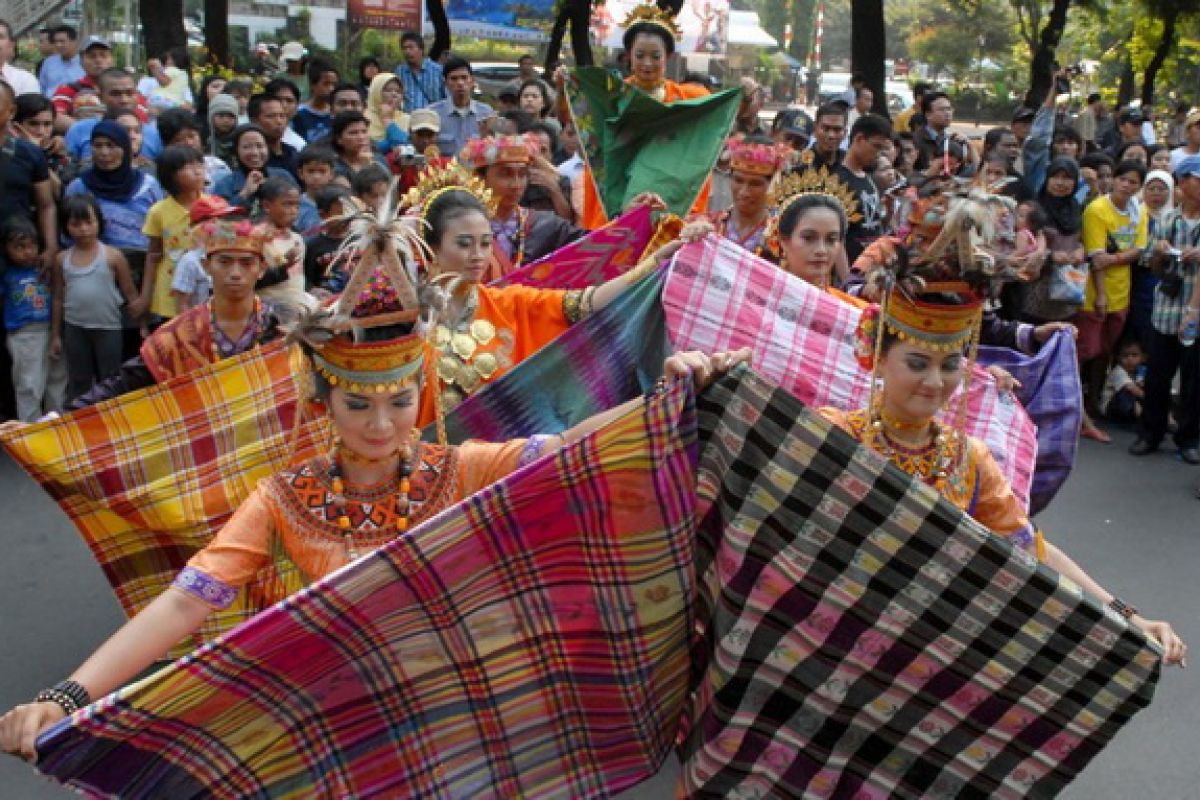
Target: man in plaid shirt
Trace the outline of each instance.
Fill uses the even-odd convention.
[[[402,81],[404,92],[404,111],[409,113],[447,98],[441,65],[434,61],[425,57],[424,43],[420,33],[408,31],[401,36],[402,49],[404,54],[404,63],[396,68],[396,72]]]
[[[1130,453],[1139,457],[1155,451],[1166,434],[1172,382],[1176,371],[1180,371],[1181,391],[1178,425],[1174,437],[1182,459],[1189,464],[1200,464],[1200,388],[1196,385],[1200,376],[1200,347],[1194,343],[1186,347],[1179,337],[1189,319],[1194,322],[1200,314],[1200,295],[1197,291],[1197,270],[1200,263],[1200,154],[1183,158],[1176,167],[1177,194],[1182,200],[1181,205],[1166,216],[1162,229],[1168,237],[1151,246],[1153,265],[1160,274],[1170,266],[1178,276],[1178,281],[1168,275],[1155,291],[1152,319],[1153,331],[1146,378],[1145,397],[1138,438],[1130,447]],[[1172,251],[1178,251],[1178,257],[1171,258]]]

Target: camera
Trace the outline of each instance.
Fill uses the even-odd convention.
[[[1182,254],[1180,250],[1173,248],[1166,253],[1169,260],[1166,268],[1158,285],[1158,291],[1162,293],[1164,297],[1171,299],[1178,299],[1183,290],[1183,273]]]
[[[1055,79],[1055,94],[1069,94],[1071,90],[1071,79],[1079,77],[1083,71],[1081,65],[1077,63],[1066,67],[1067,76],[1061,76]],[[1054,67],[1056,71],[1060,69],[1059,65],[1056,63]]]
[[[427,158],[422,154],[417,153],[414,147],[408,144],[398,146],[396,161],[401,166],[415,166],[422,169],[426,164]]]

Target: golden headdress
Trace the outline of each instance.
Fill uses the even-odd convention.
[[[681,39],[682,33],[673,15],[652,2],[647,2],[635,7],[622,22],[622,27],[626,29],[637,23],[645,23],[664,29],[676,42]]]
[[[424,168],[419,175],[416,185],[408,191],[400,201],[401,209],[404,213],[414,214],[419,217],[422,227],[426,224],[426,213],[436,199],[444,193],[454,190],[466,191],[478,199],[491,216],[495,213],[497,199],[481,178],[466,166],[457,160],[452,160],[443,166],[431,165]]]
[[[791,205],[802,197],[810,195],[823,195],[831,198],[842,207],[848,223],[858,222],[862,219],[857,198],[848,185],[826,167],[822,166],[780,176],[772,191],[770,201],[775,210],[769,219],[766,234],[767,245],[776,253],[780,252],[778,229],[779,222]]]

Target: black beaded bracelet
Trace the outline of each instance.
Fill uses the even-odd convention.
[[[1110,601],[1108,605],[1121,616],[1128,620],[1138,613],[1137,609],[1127,604],[1117,597],[1113,597]]]
[[[53,702],[59,705],[68,716],[79,709],[91,704],[91,697],[85,688],[77,682],[70,680],[64,680],[52,687],[39,692],[35,698],[35,702]]]

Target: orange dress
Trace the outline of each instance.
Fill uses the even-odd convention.
[[[943,497],[995,534],[1034,555],[1042,562],[1045,558],[1045,543],[1041,533],[1035,529],[984,442],[972,437],[960,435],[953,438],[951,457],[954,463],[962,465],[941,489]],[[934,472],[932,462],[937,456],[935,444],[915,451],[893,445],[892,463],[910,475],[929,476]],[[868,435],[869,418],[865,410],[845,411],[824,406],[817,412],[862,443],[875,438]],[[927,484],[934,485],[931,479],[922,477]]]
[[[583,184],[584,200],[581,218],[583,227],[592,230],[602,227],[609,222],[603,203],[599,195],[590,166],[585,165],[585,172]],[[663,84],[664,94],[662,103],[670,103],[707,96],[711,93],[703,87],[692,84],[681,84],[667,79]],[[706,213],[712,186],[711,175],[705,182],[688,215]],[[632,78],[627,78],[625,82],[632,84]]]
[[[341,507],[336,502],[329,476],[331,461],[325,455],[263,480],[204,549],[194,555],[172,585],[220,610],[233,602],[239,589],[253,580],[259,571],[281,555],[297,566],[306,583],[317,581],[349,562],[347,541],[339,522]],[[498,480],[540,455],[544,437],[497,444],[469,442],[459,446],[420,445],[419,460],[410,478],[409,515],[410,528]],[[393,540],[400,532],[395,501],[397,486],[395,479],[376,486],[346,488],[346,507],[356,551],[364,554]]]
[[[433,334],[433,350],[428,357],[434,362],[429,373],[436,373],[437,380],[426,379],[422,387],[417,426],[423,427],[434,421],[439,398],[444,412],[448,412],[484,384],[494,381],[514,366],[566,331],[581,316],[580,302],[585,290],[554,290],[512,285],[499,288],[477,285],[477,306],[464,322],[454,326],[439,324]]]

